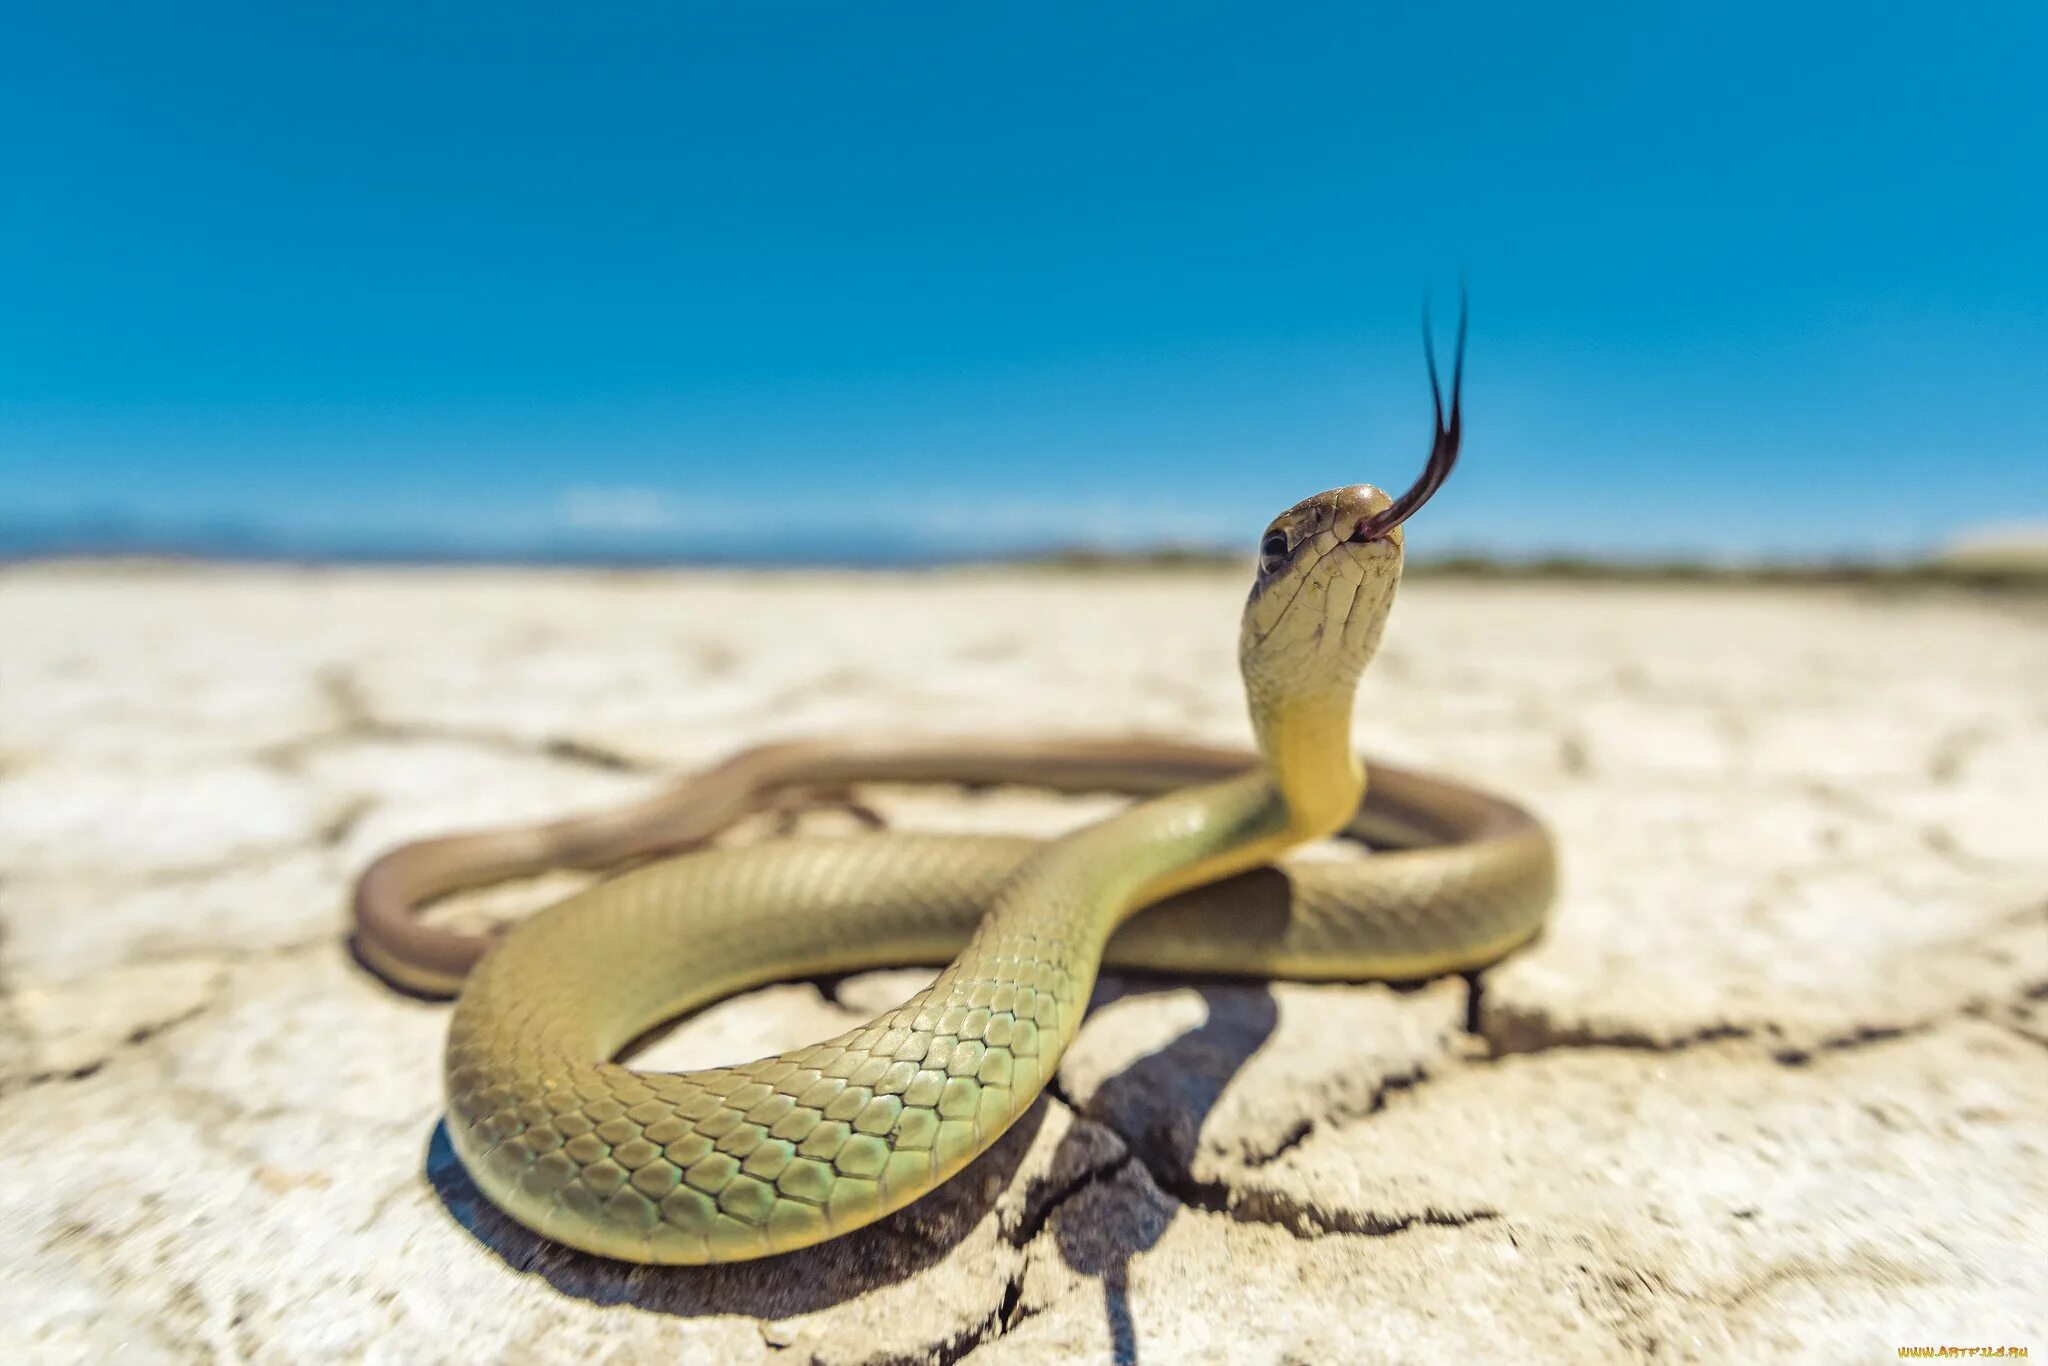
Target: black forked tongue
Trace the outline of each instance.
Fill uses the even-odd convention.
[[[1359,523],[1351,539],[1357,542],[1383,538],[1425,504],[1447,480],[1458,458],[1461,438],[1461,389],[1467,327],[1467,300],[1461,289],[1448,421],[1441,391],[1428,309],[1424,313],[1424,342],[1435,417],[1435,432],[1432,449],[1424,470],[1415,484],[1386,508]]]

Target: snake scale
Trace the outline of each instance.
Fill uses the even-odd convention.
[[[1042,1091],[1075,1033],[1101,966],[1332,979],[1413,979],[1485,965],[1537,934],[1554,890],[1556,855],[1546,830],[1520,806],[1457,783],[1375,764],[1370,785],[1349,740],[1355,685],[1378,643],[1401,574],[1404,522],[1450,474],[1460,442],[1463,321],[1447,419],[1439,396],[1434,446],[1421,480],[1397,500],[1366,484],[1320,493],[1287,510],[1266,529],[1239,650],[1258,753],[1145,740],[781,745],[749,751],[677,789],[635,806],[544,826],[427,840],[386,853],[358,881],[354,907],[363,958],[397,983],[428,992],[459,992],[444,1057],[449,1131],[458,1157],[494,1204],[542,1235],[594,1253],[650,1264],[729,1262],[797,1249],[866,1224],[930,1192],[988,1147]],[[777,792],[863,781],[944,781],[1129,792],[1147,799],[1059,840],[901,833],[771,843],[655,858],[534,915],[494,945],[419,922],[416,907],[445,892],[556,867],[606,868],[693,846]],[[610,1059],[652,1025],[741,989],[783,978],[916,962],[946,963],[930,986],[864,1025],[811,1047],[728,1067],[678,1074],[637,1071]],[[1337,832],[1390,848],[1362,861],[1283,860],[1286,851]]]

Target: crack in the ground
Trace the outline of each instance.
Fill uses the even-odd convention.
[[[2001,1007],[2010,1014],[2013,1002],[2007,998],[1982,996],[1899,1023],[1863,1024],[1804,1043],[1787,1040],[1785,1028],[1775,1023],[1744,1024],[1722,1023],[1663,1037],[1628,1028],[1606,1028],[1588,1021],[1559,1026],[1547,1011],[1529,1008],[1487,1011],[1481,1021],[1480,1035],[1490,1052],[1475,1061],[1487,1065],[1510,1057],[1576,1050],[1614,1050],[1673,1054],[1726,1042],[1770,1043],[1763,1055],[1782,1067],[1804,1067],[1822,1054],[1843,1052],[1930,1033],[1949,1021],[1972,1018],[1999,1024]],[[2037,999],[2048,994],[2048,982],[2019,986],[2018,999]]]
[[[1426,1066],[1418,1063],[1406,1071],[1384,1075],[1364,1105],[1356,1107],[1333,1105],[1324,1113],[1304,1118],[1291,1127],[1271,1149],[1248,1155],[1244,1163],[1247,1168],[1254,1169],[1270,1165],[1300,1145],[1325,1124],[1337,1125],[1364,1120],[1385,1110],[1393,1094],[1411,1090],[1431,1078],[1432,1074]]]
[[[1934,1020],[1926,1020],[1907,1025],[1889,1026],[1858,1026],[1845,1033],[1824,1038],[1810,1048],[1786,1047],[1773,1050],[1770,1054],[1772,1061],[1784,1066],[1798,1067],[1808,1064],[1817,1053],[1841,1052],[1928,1032],[1936,1025]]]
[[[315,832],[314,839],[319,846],[330,849],[336,848],[343,844],[365,817],[376,808],[377,803],[368,796],[359,794],[344,801]]]
[[[1086,1168],[1069,1179],[1048,1195],[1034,1208],[1029,1208],[1006,1237],[1012,1245],[1021,1248],[1033,1241],[1049,1224],[1061,1208],[1095,1185],[1110,1181],[1139,1158],[1127,1148],[1111,1161]]]
[[[284,960],[333,950],[334,935],[323,933],[314,937],[209,956],[213,974],[201,999],[181,1012],[135,1026],[96,1057],[69,1068],[24,1071],[10,1078],[0,1074],[0,1097],[91,1079],[123,1057],[133,1054],[189,1023],[214,1012],[230,994],[233,969],[258,960]],[[182,1085],[171,1081],[167,1070],[164,1094],[186,1103],[198,1102],[212,1125],[275,1117],[287,1112],[283,1105],[252,1109],[226,1094],[203,1087]],[[162,1053],[154,1054],[158,1068],[167,1066]],[[0,1005],[12,999],[4,992],[0,992]],[[406,1125],[417,1124],[416,1118],[408,1118]]]
[[[324,729],[259,748],[255,755],[257,762],[288,772],[295,771],[307,757],[330,746],[377,741],[400,743],[425,741],[464,745],[523,758],[546,758],[612,773],[659,773],[663,768],[578,737],[558,736],[529,739],[504,731],[436,722],[393,720],[377,716],[354,673],[343,666],[332,666],[319,672],[318,685],[333,719]]]
[[[1143,1145],[1104,1118],[1086,1116],[1116,1134],[1126,1149],[1119,1159],[1074,1176],[1049,1199],[1027,1229],[1020,1226],[1011,1239],[1020,1246],[1031,1241],[1048,1223],[1056,1210],[1095,1185],[1110,1182],[1135,1163],[1159,1190],[1188,1208],[1241,1222],[1280,1226],[1302,1240],[1341,1234],[1384,1238],[1417,1227],[1459,1227],[1502,1217],[1490,1207],[1453,1212],[1432,1207],[1398,1214],[1332,1209],[1271,1189],[1242,1190],[1227,1180],[1201,1180],[1174,1158],[1146,1151]],[[1384,1109],[1389,1095],[1412,1089],[1433,1074],[1421,1067],[1383,1079],[1368,1107],[1348,1118],[1363,1119]],[[1245,1163],[1247,1170],[1267,1165],[1312,1133],[1316,1122],[1308,1120],[1273,1152]]]
[[[2048,980],[2023,985],[2015,1000],[1983,1002],[1969,1013],[2031,1044],[2048,1049],[2048,1019],[2036,1021],[2036,1003],[2048,1001]]]
[[[1245,1222],[1278,1226],[1303,1239],[1337,1235],[1388,1237],[1420,1227],[1460,1227],[1504,1218],[1498,1210],[1485,1206],[1464,1210],[1426,1209],[1395,1212],[1333,1208],[1267,1187],[1247,1189],[1228,1179],[1199,1179],[1177,1161],[1149,1151],[1102,1116],[1089,1116],[1121,1137],[1130,1151],[1124,1160],[1078,1176],[1060,1190],[1030,1230],[1032,1237],[1045,1225],[1053,1209],[1137,1162],[1160,1190],[1188,1208]],[[1547,1029],[1540,1039],[1522,1039],[1522,1046],[1471,1060],[1483,1067],[1509,1055],[1575,1049],[1616,1050],[1678,1053],[1726,1041],[1761,1041],[1780,1035],[1779,1027],[1722,1024],[1665,1039],[1631,1031],[1599,1031],[1589,1028]],[[1804,1067],[1821,1054],[1839,1053],[1927,1034],[1951,1017],[1945,1014],[1905,1024],[1860,1026],[1801,1046],[1787,1045],[1768,1050],[1763,1056],[1781,1067]],[[1363,1119],[1384,1110],[1391,1095],[1410,1090],[1433,1077],[1427,1067],[1385,1077],[1368,1106],[1348,1119]],[[1245,1161],[1246,1170],[1266,1166],[1300,1144],[1331,1116],[1318,1116],[1297,1124],[1271,1153]],[[2023,988],[2026,999],[2048,996],[2048,982]],[[1981,1014],[1981,1002],[1953,1014]],[[2013,1028],[2034,1043],[2047,1042]]]
[[[2048,1049],[2048,1033],[2038,1032],[2023,1025],[2009,1020],[1996,1020],[1994,1024],[2026,1042]]]
[[[1720,1023],[1663,1037],[1627,1027],[1609,1028],[1586,1022],[1559,1026],[1546,1011],[1527,1009],[1488,1012],[1480,1033],[1491,1051],[1480,1062],[1495,1062],[1509,1057],[1577,1050],[1615,1050],[1672,1054],[1727,1042],[1764,1042],[1785,1037],[1783,1028],[1775,1023],[1752,1024]],[[1770,1060],[1786,1067],[1804,1066],[1820,1053],[1844,1051],[1928,1032],[1948,1016],[1944,1013],[1899,1024],[1858,1025],[1843,1033],[1825,1036],[1809,1044],[1781,1043],[1766,1050]],[[1969,1014],[1977,1002],[1958,1007],[1954,1014]]]
[[[575,737],[552,737],[540,743],[539,752],[550,758],[611,772],[642,773],[659,771],[657,766],[640,761],[620,752]]]
[[[1003,1295],[989,1316],[930,1348],[925,1353],[887,1358],[876,1366],[917,1366],[921,1363],[930,1363],[934,1366],[955,1366],[969,1355],[1000,1338],[1038,1311],[1022,1307],[1022,1295],[1028,1260],[1021,1262],[1005,1281]]]
[[[1485,970],[1477,970],[1460,974],[1466,986],[1466,1002],[1462,1028],[1467,1035],[1483,1038],[1483,1021],[1485,1017]]]
[[[1925,823],[1893,810],[1862,793],[1822,778],[1800,780],[1793,789],[1823,809],[1865,825],[1891,828],[1954,871],[1974,875],[1994,874],[2010,866],[2006,860],[1986,857],[1967,850],[1950,827],[1942,822]],[[1836,858],[1805,868],[1788,869],[1782,874],[1795,880],[1826,875],[1855,866],[1856,860]]]
[[[1161,1189],[1188,1207],[1241,1222],[1278,1226],[1304,1240],[1334,1235],[1389,1237],[1420,1227],[1461,1227],[1502,1218],[1500,1212],[1487,1206],[1466,1210],[1444,1210],[1431,1206],[1418,1211],[1393,1214],[1328,1207],[1271,1189],[1239,1190],[1222,1181],[1200,1181],[1189,1178],[1175,1178],[1148,1165],[1146,1169]]]
[[[1486,1010],[1478,1021],[1476,1033],[1489,1048],[1484,1061],[1496,1061],[1510,1056],[1540,1054],[1554,1051],[1607,1049],[1673,1053],[1720,1042],[1754,1038],[1758,1030],[1749,1026],[1718,1024],[1664,1037],[1625,1027],[1605,1028],[1587,1022],[1560,1025],[1548,1012],[1538,1009],[1506,1007]]]
[[[141,1047],[208,1012],[218,1003],[225,986],[225,971],[221,970],[209,985],[205,998],[181,1012],[135,1026],[120,1038],[111,1042],[100,1055],[68,1068],[36,1070],[25,1074],[13,1087],[0,1083],[0,1095],[33,1089],[41,1086],[86,1080],[99,1073],[125,1052]]]

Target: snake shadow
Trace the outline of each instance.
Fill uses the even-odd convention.
[[[1192,1169],[1205,1123],[1239,1069],[1269,1041],[1278,1024],[1278,1004],[1267,982],[1194,980],[1133,974],[1103,980],[1090,1003],[1091,1012],[1117,1000],[1184,989],[1196,991],[1206,1008],[1203,1021],[1104,1080],[1084,1103],[1071,1106],[1079,1117],[1114,1131],[1154,1183],[1174,1198],[1164,1202],[1124,1192],[1056,1213],[1050,1224],[1059,1253],[1071,1269],[1102,1284],[1104,1316],[1114,1362],[1124,1366],[1139,1363],[1136,1323],[1129,1296],[1129,1270],[1134,1259],[1156,1245],[1172,1226],[1195,1184]],[[1072,1133],[1062,1140],[1062,1148],[1087,1141]],[[1063,1170],[1062,1152],[1052,1169]]]
[[[1131,1155],[1128,1164],[1144,1174],[1119,1180],[1117,1168],[1084,1181],[1079,1195],[1072,1189],[1052,1198],[1059,1207],[1039,1216],[1050,1228],[1060,1255],[1073,1271],[1100,1282],[1112,1358],[1120,1366],[1134,1366],[1140,1360],[1135,1315],[1130,1302],[1129,1274],[1134,1259],[1156,1246],[1186,1209],[1218,1210],[1227,1193],[1194,1173],[1206,1124],[1240,1070],[1273,1038],[1279,1023],[1279,1003],[1267,979],[1192,977],[1124,973],[1101,981],[1090,1003],[1091,1012],[1118,1000],[1174,991],[1193,991],[1204,1005],[1203,1020],[1104,1080],[1083,1103],[1068,1102],[1078,1117],[1115,1133]],[[1085,1155],[1092,1142],[1079,1128],[1066,1136],[1050,1170],[1072,1170]],[[1401,994],[1423,990],[1427,983],[1386,984]],[[1299,1137],[1297,1133],[1271,1136],[1283,1146]]]

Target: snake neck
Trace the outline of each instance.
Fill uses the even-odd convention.
[[[1264,763],[1258,771],[1162,795],[1054,842],[1024,864],[998,893],[966,949],[907,1008],[911,1021],[979,1008],[1021,972],[1047,1002],[1036,1018],[1046,1067],[1053,1066],[1078,1027],[1109,935],[1136,911],[1176,893],[1265,865],[1296,845],[1333,833],[1352,817],[1363,791],[1363,772],[1349,744],[1350,695],[1291,694],[1253,707]]]
[[[1335,833],[1351,819],[1364,795],[1365,772],[1350,742],[1352,696],[1348,691],[1277,699],[1255,708],[1254,722],[1265,763],[1262,771],[1149,802],[1131,814],[1141,820],[1155,808],[1168,819],[1155,825],[1149,871],[1134,899],[1132,908],[1269,863],[1291,848]],[[1170,816],[1176,810],[1188,813],[1178,824]],[[1194,839],[1175,837],[1182,831],[1194,832]]]
[[[1253,717],[1270,778],[1287,809],[1289,844],[1304,843],[1329,836],[1343,827],[1357,810],[1365,792],[1366,773],[1350,741],[1354,693],[1348,686],[1325,693],[1278,700]]]

